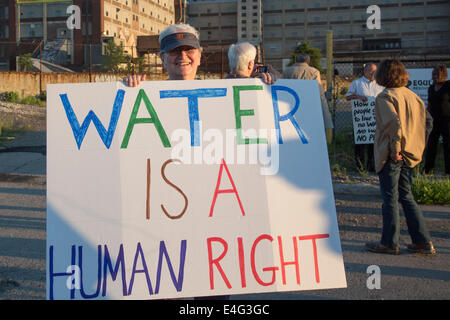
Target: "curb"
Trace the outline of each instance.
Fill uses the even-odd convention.
[[[358,195],[362,194],[367,195],[380,196],[380,192],[379,185],[375,184],[363,183],[357,183],[351,184],[339,183],[333,182],[333,187],[334,193],[345,194],[353,194]]]
[[[27,183],[41,185],[46,185],[46,175],[21,174],[0,173],[0,182],[8,182],[23,183]]]

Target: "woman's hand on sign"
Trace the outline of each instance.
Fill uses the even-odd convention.
[[[146,75],[144,74],[142,75],[132,75],[125,77],[124,77],[123,81],[126,86],[133,87],[139,86],[141,81],[145,81],[146,79]]]

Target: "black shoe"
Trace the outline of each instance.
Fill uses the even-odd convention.
[[[407,246],[408,250],[415,253],[430,254],[435,254],[436,252],[436,251],[431,241],[430,242],[423,244],[412,244]]]
[[[385,246],[380,243],[366,243],[366,249],[371,252],[378,253],[388,254],[399,255],[400,253],[400,251],[398,247],[394,248],[392,248]]]

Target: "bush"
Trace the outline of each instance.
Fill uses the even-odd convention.
[[[417,177],[413,179],[412,188],[412,192],[417,203],[424,204],[450,204],[450,178],[433,178],[426,176],[424,177]]]
[[[32,105],[41,104],[41,100],[40,99],[33,96],[28,96],[21,100],[20,99],[20,103],[23,104],[28,104]]]
[[[39,95],[38,96],[38,97],[41,101],[46,102],[46,91],[41,91],[43,92]]]
[[[19,94],[16,92],[10,91],[5,93],[5,101],[14,103],[18,103],[20,101]]]

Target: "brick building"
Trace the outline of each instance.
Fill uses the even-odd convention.
[[[43,40],[46,47],[45,51],[54,52],[59,51],[55,60],[59,64],[81,66],[101,63],[102,57],[102,47],[106,40],[112,39],[118,44],[122,44],[126,54],[136,56],[137,37],[141,35],[156,35],[163,29],[175,21],[174,0],[65,0],[29,1],[0,0],[0,40],[8,52],[7,58],[26,51],[23,47],[27,44],[35,48],[38,43]],[[75,11],[67,9],[72,5],[78,6],[81,20],[80,29],[68,29],[67,20]],[[2,52],[0,48],[0,60]]]

